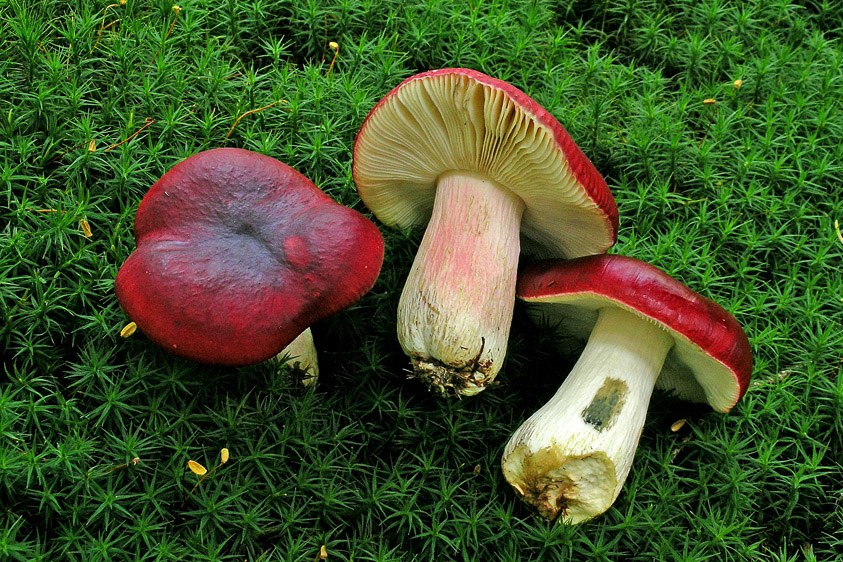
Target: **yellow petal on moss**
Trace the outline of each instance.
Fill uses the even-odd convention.
[[[220,453],[221,459],[221,464],[225,464],[229,459],[229,451],[227,448],[223,448]]]
[[[190,459],[187,464],[188,468],[196,475],[201,476],[207,473],[207,469],[199,463]]]
[[[130,322],[125,326],[121,329],[120,334],[121,337],[126,338],[134,334],[137,329],[137,326],[135,322]]]

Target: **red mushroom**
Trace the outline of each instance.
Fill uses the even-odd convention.
[[[651,393],[654,387],[674,391],[679,398],[710,404],[717,411],[725,412],[732,408],[747,389],[752,369],[751,349],[745,334],[735,318],[715,303],[693,291],[651,265],[632,258],[615,255],[597,255],[564,262],[553,260],[525,269],[520,275],[516,294],[553,325],[574,333],[590,332],[587,345],[567,378],[552,399],[520,426],[506,446],[502,462],[505,478],[526,501],[536,506],[540,514],[551,519],[561,515],[565,521],[577,522],[596,516],[610,507],[624,485],[642,429]]]
[[[602,177],[553,116],[517,88],[475,71],[457,68],[431,71],[408,78],[379,102],[366,118],[355,140],[353,174],[360,197],[378,218],[387,225],[405,227],[428,225],[403,291],[398,308],[398,338],[413,364],[415,376],[443,394],[447,389],[461,395],[477,394],[493,381],[504,359],[513,311],[515,286],[520,251],[543,257],[574,257],[605,252],[616,240],[618,221],[616,204]]]
[[[140,203],[135,220],[136,251],[122,265],[114,285],[119,302],[128,315],[150,339],[173,354],[198,362],[234,366],[258,363],[275,355],[313,323],[351,305],[373,286],[383,261],[383,238],[373,223],[357,212],[336,203],[299,172],[272,158],[241,149],[225,148],[201,152],[176,165],[153,186]]]

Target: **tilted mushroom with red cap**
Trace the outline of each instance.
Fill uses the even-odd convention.
[[[178,164],[157,181],[141,201],[135,219],[136,249],[119,270],[114,288],[121,306],[147,337],[173,354],[201,363],[237,366],[257,363],[274,356],[312,324],[351,305],[373,286],[383,261],[383,238],[374,224],[359,213],[336,203],[303,175],[272,157],[240,149],[224,148],[197,153]]]
[[[405,80],[377,104],[364,121],[354,144],[353,176],[361,199],[384,224],[402,227],[428,225],[398,304],[398,333],[400,344],[413,363],[414,374],[436,391],[470,395],[478,393],[493,381],[504,359],[512,316],[517,268],[522,244],[526,253],[547,257],[574,257],[605,252],[616,240],[618,217],[616,204],[603,178],[554,117],[514,86],[472,70],[458,68],[429,71]]]
[[[551,260],[525,269],[519,276],[517,295],[558,329],[591,334],[581,356],[554,397],[517,429],[505,448],[501,465],[506,479],[528,503],[535,505],[542,516],[553,519],[559,516],[572,524],[594,517],[609,508],[617,497],[628,474],[646,416],[653,387],[674,391],[679,398],[710,404],[716,411],[727,412],[747,390],[752,368],[751,350],[745,334],[735,318],[714,302],[698,294],[651,265],[632,258],[615,255],[599,255],[564,261]]]

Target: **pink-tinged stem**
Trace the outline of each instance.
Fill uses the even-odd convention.
[[[455,171],[440,175],[431,218],[405,285],[398,308],[398,336],[405,353],[412,358],[415,375],[440,394],[450,390],[462,395],[477,394],[494,379],[504,359],[512,317],[520,243],[519,234],[524,203],[506,188],[477,174]]]

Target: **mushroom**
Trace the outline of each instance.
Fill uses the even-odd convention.
[[[351,305],[373,286],[383,261],[383,238],[374,224],[359,213],[336,203],[303,175],[275,159],[246,150],[223,148],[197,153],[178,164],[157,181],[141,201],[135,219],[136,249],[119,270],[115,285],[118,301],[133,322],[154,342],[174,354],[201,363],[238,366],[258,363],[274,356],[313,323]]]
[[[617,497],[628,474],[642,429],[653,387],[674,391],[678,398],[710,404],[715,411],[728,412],[745,392],[751,376],[752,360],[749,342],[736,319],[714,302],[698,294],[656,268],[638,260],[617,255],[599,255],[567,261],[550,260],[525,269],[520,275],[516,294],[553,325],[573,333],[591,333],[581,356],[555,395],[516,430],[506,446],[501,464],[506,479],[527,502],[535,506],[541,515],[552,520],[559,516],[573,524],[593,517],[607,510]]]
[[[525,253],[546,257],[574,257],[605,252],[616,240],[618,220],[616,204],[603,178],[554,117],[516,87],[472,70],[456,68],[430,71],[406,79],[379,102],[367,116],[354,142],[353,175],[361,199],[383,224],[402,228],[428,224],[401,296],[398,308],[398,339],[404,351],[411,359],[415,376],[439,393],[476,394],[492,383],[504,359],[512,316],[517,269],[522,243]]]

